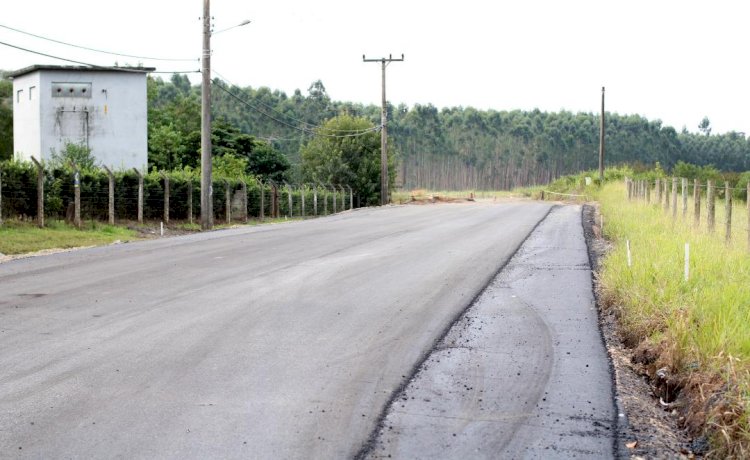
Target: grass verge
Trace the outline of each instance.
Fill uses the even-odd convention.
[[[85,222],[81,231],[63,221],[48,221],[43,229],[38,228],[34,223],[15,220],[5,220],[0,228],[0,253],[8,255],[14,255],[51,249],[65,249],[109,244],[118,240],[124,242],[138,239],[137,232],[125,228],[107,225],[96,222]]]
[[[683,423],[693,435],[705,434],[711,440],[711,456],[719,458],[747,458],[750,453],[750,424],[748,418],[750,390],[750,260],[747,244],[747,215],[742,204],[733,210],[733,240],[728,244],[724,242],[723,225],[725,221],[723,203],[717,203],[716,231],[712,233],[705,228],[705,208],[701,228],[694,228],[691,202],[684,218],[680,209],[676,219],[660,205],[627,200],[624,184],[619,182],[605,185],[597,195],[604,221],[604,235],[615,245],[603,262],[599,277],[599,287],[604,307],[615,309],[619,316],[625,343],[636,349],[634,357],[651,378],[663,403],[680,410]],[[684,279],[685,243],[690,244],[689,279]],[[627,244],[629,240],[632,264],[628,267]]]

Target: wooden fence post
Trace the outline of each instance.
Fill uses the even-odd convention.
[[[305,204],[305,200],[306,188],[304,184],[301,184],[300,188],[301,200],[301,217],[304,219],[306,216]]]
[[[682,204],[682,215],[683,219],[687,217],[688,199],[688,182],[687,178],[682,178],[681,181]]]
[[[663,184],[664,206],[664,211],[668,213],[669,207],[669,199],[670,201],[669,192],[669,182],[666,178],[663,180]]]
[[[285,181],[283,181],[287,188],[288,200],[288,217],[291,218],[293,217],[293,206],[292,189],[291,185]]]
[[[74,224],[76,228],[81,229],[81,202],[80,171],[74,163],[70,163],[74,171]]]
[[[657,206],[661,204],[661,181],[658,177],[655,181],[655,203]]]
[[[673,219],[676,219],[677,213],[677,200],[678,178],[674,177],[672,179],[672,215]]]
[[[264,220],[265,212],[265,199],[264,184],[259,178],[257,181],[259,185],[259,189],[260,191],[259,195],[260,200],[259,211],[259,219],[261,222]]]
[[[713,232],[715,228],[715,199],[714,186],[713,181],[709,180],[707,182],[707,224],[709,232]]]
[[[313,191],[313,212],[315,217],[317,217],[318,213],[318,186],[314,184]]]
[[[350,210],[353,209],[353,192],[351,187],[347,185],[347,187],[349,190],[349,196]]]
[[[163,189],[164,193],[163,212],[163,216],[164,224],[168,224],[170,216],[169,210],[170,204],[170,182],[168,176],[161,170],[160,174],[163,179],[164,185]]]
[[[324,192],[323,197],[324,209],[323,214],[326,215],[328,214],[327,208],[328,198],[328,191],[327,187],[323,186],[323,190]]]
[[[114,210],[115,206],[115,179],[113,174],[109,168],[106,165],[101,167],[103,168],[108,177],[108,221],[110,225],[114,225],[115,221],[115,214]]]
[[[725,230],[725,240],[728,245],[731,241],[731,234],[732,212],[732,195],[729,182],[725,180],[725,211],[726,215]]]
[[[1,163],[0,165],[0,226],[4,225],[3,224],[2,201],[2,177],[3,169]]]
[[[143,176],[139,170],[133,167],[133,171],[137,174],[138,181],[137,214],[137,220],[139,224],[143,224],[144,198],[144,181]]]
[[[188,220],[191,225],[193,222],[193,186],[192,177],[188,177],[187,190],[187,196]]]
[[[41,163],[31,156],[31,158],[36,167],[37,171],[37,224],[39,228],[44,228],[44,222],[45,218],[44,213],[44,169]]]
[[[747,193],[746,197],[747,215],[748,237],[748,250],[750,250],[750,180],[747,185],[747,190],[746,188]],[[0,215],[0,225],[2,221]],[[0,190],[1,192],[1,188],[0,186]]]
[[[633,182],[631,179],[627,178],[625,180],[626,182],[627,198],[630,202],[632,200],[633,192]]]
[[[694,226],[696,229],[699,228],[700,223],[701,203],[701,199],[700,184],[698,179],[694,179]]]
[[[243,223],[248,223],[248,202],[247,183],[244,177],[241,182],[241,189],[243,196],[243,208],[244,210],[242,214],[243,219]]]
[[[231,186],[228,180],[224,179],[225,187],[225,216],[226,224],[231,224]]]
[[[337,201],[336,190],[334,186],[332,185],[331,185],[333,196],[333,212],[334,214],[337,213]]]
[[[279,194],[278,185],[272,181],[272,192],[273,194],[272,199],[273,209],[273,213],[272,217],[276,218],[280,218],[280,209]]]
[[[650,205],[651,201],[651,197],[650,192],[651,192],[650,181],[646,180],[645,182],[644,180],[645,196],[645,200],[647,205]]]

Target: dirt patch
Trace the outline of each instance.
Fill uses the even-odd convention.
[[[697,431],[681,428],[688,424],[682,409],[682,400],[677,398],[680,390],[685,384],[669,374],[667,370],[654,368],[660,354],[657,346],[649,346],[642,344],[636,348],[627,347],[622,338],[616,309],[603,309],[597,295],[601,331],[611,359],[619,420],[616,454],[622,458],[698,458],[708,452],[708,443],[703,436],[692,437],[689,433]],[[602,237],[598,209],[595,205],[586,204],[583,209],[583,226],[589,251],[590,262],[594,274],[598,273],[600,260],[611,247]],[[594,275],[595,293],[598,288]]]

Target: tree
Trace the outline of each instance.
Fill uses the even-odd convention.
[[[254,148],[248,158],[248,171],[257,177],[266,180],[270,179],[279,182],[287,179],[287,173],[290,168],[290,164],[286,156],[268,144],[256,141]]]
[[[701,121],[698,126],[699,131],[705,135],[710,137],[711,130],[709,117],[705,116],[704,117]]]
[[[344,114],[330,119],[317,131],[317,135],[304,145],[301,151],[303,177],[308,182],[350,186],[360,198],[362,205],[377,205],[380,201],[380,133],[372,129],[376,126],[368,119]],[[389,152],[389,177],[395,177],[395,161],[393,152]],[[393,188],[393,180],[389,186]]]

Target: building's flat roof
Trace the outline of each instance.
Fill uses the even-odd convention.
[[[113,72],[136,73],[147,73],[155,71],[155,67],[112,67],[76,66],[54,65],[33,65],[28,67],[6,73],[5,76],[12,78],[20,76],[37,71],[43,71],[47,70],[56,71],[89,72],[95,71],[98,72]]]

